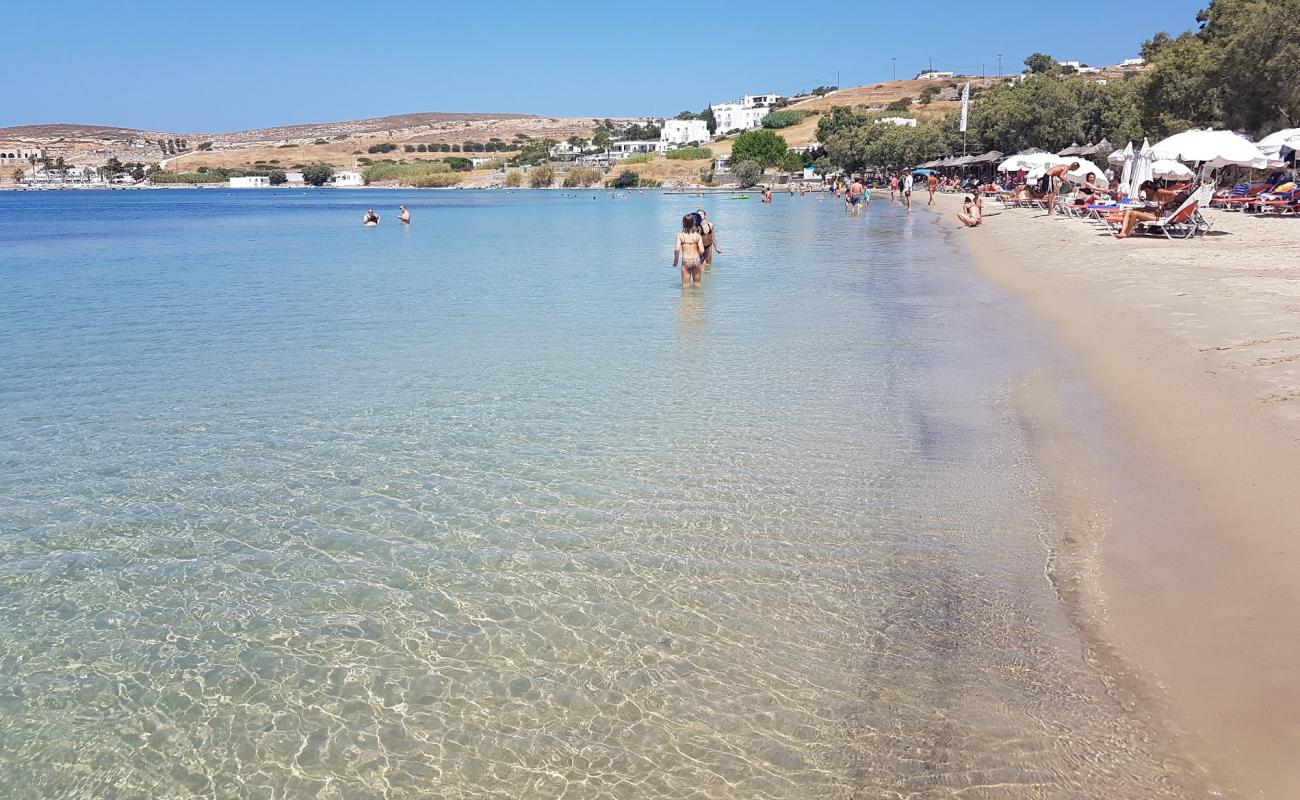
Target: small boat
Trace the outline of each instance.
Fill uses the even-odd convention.
[[[748,195],[741,195],[739,196],[733,196],[729,199],[738,200],[747,200],[752,198]]]

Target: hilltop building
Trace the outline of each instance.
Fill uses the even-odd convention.
[[[950,71],[925,70],[917,74],[916,80],[937,80],[950,79],[955,77],[955,73]]]
[[[665,121],[661,129],[661,141],[669,146],[675,146],[708,141],[710,137],[706,122],[702,120],[679,120],[671,119]]]
[[[711,105],[718,133],[750,130],[760,127],[763,118],[771,111],[771,107],[782,99],[780,95],[774,94],[745,95],[740,102],[723,103]]]
[[[30,166],[29,158],[43,159],[46,154],[44,149],[27,145],[0,143],[0,166]]]

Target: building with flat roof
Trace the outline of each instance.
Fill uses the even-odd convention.
[[[704,120],[679,120],[671,119],[665,121],[661,129],[661,141],[670,146],[678,146],[690,143],[696,143],[708,141],[710,137],[707,124]]]
[[[270,179],[266,176],[243,176],[229,178],[229,188],[270,188]]]
[[[18,144],[0,143],[0,166],[30,166],[30,158],[39,159],[45,158],[45,149],[38,147]]]

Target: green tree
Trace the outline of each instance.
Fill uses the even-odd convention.
[[[632,188],[637,187],[640,181],[640,177],[637,172],[629,169],[621,172],[611,183],[612,188]]]
[[[269,181],[272,186],[278,186],[287,183],[287,174],[282,170],[273,170],[269,176]]]
[[[1227,125],[1256,134],[1265,133],[1282,126],[1300,126],[1300,0],[1211,0],[1210,5],[1197,17],[1202,26],[1198,37],[1208,49],[1208,79],[1215,88],[1223,119]]]
[[[913,101],[911,97],[904,97],[890,103],[886,106],[886,111],[897,112],[906,112],[909,108]]]
[[[697,119],[697,114],[688,110],[677,113],[674,119],[679,120],[693,120]]]
[[[787,150],[777,165],[780,170],[784,172],[795,172],[803,169],[804,163],[803,157],[792,150]]]
[[[732,169],[733,176],[737,179],[741,188],[747,188],[755,185],[761,177],[763,173],[762,167],[758,164],[752,161],[743,161],[734,165]]]
[[[318,163],[305,166],[302,170],[303,179],[306,184],[317,187],[323,186],[333,178],[334,172],[331,166],[323,163]]]
[[[711,136],[716,134],[717,128],[716,118],[710,106],[698,114],[697,118],[706,122],[707,130]]]
[[[588,141],[577,135],[573,135],[567,139],[567,143],[573,148],[580,151],[586,147]]]
[[[940,91],[938,87],[931,85],[923,88],[920,93],[918,102],[922,105],[929,105],[933,99]]]
[[[517,170],[510,170],[505,177],[505,184],[509,187],[518,187],[522,185],[523,179],[523,175],[521,171]]]
[[[1187,32],[1173,39],[1160,32],[1144,45],[1142,51],[1151,64],[1150,70],[1135,79],[1135,101],[1141,112],[1142,126],[1146,134],[1159,137],[1183,131],[1192,127],[1217,124],[1216,95],[1219,90],[1213,77],[1212,54],[1198,35]]]
[[[736,137],[732,150],[732,159],[738,162],[751,161],[763,168],[776,166],[788,150],[787,142],[779,135],[771,130],[760,129],[743,132]]]
[[[107,160],[106,165],[111,177],[117,176],[125,171],[125,166],[115,155]]]
[[[612,138],[608,130],[603,127],[597,127],[594,131],[591,140],[593,146],[602,150],[608,150],[612,142]]]
[[[409,153],[416,152],[416,146],[409,144],[404,144],[403,147],[404,152]]]
[[[24,179],[25,175],[24,171],[20,168],[15,168],[11,174],[12,181],[15,183],[21,183]]]
[[[1025,59],[1024,63],[1030,73],[1035,74],[1058,74],[1060,71],[1060,64],[1053,58],[1049,55],[1039,52],[1035,52]]]

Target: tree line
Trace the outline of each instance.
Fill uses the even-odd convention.
[[[837,107],[819,120],[818,139],[825,145],[827,164],[848,169],[907,166],[963,151],[975,153],[993,150],[1011,154],[1033,146],[1056,151],[1076,143],[1098,142],[1104,138],[1119,145],[1146,137],[1154,141],[1191,128],[1229,128],[1257,137],[1283,127],[1300,126],[1300,0],[1214,0],[1197,15],[1197,29],[1174,36],[1159,32],[1141,46],[1146,67],[1106,83],[1086,79],[1046,54],[1036,53],[1025,60],[1026,73],[1015,82],[984,88],[974,86],[966,141],[958,130],[958,111],[920,121],[915,128],[878,123],[880,115]]]

